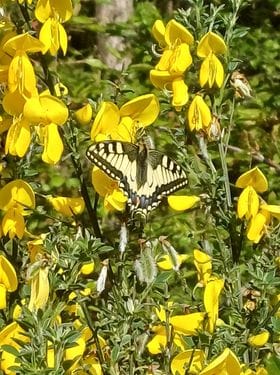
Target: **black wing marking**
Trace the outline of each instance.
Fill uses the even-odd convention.
[[[102,170],[109,176],[114,179],[118,181],[122,180],[124,176],[123,172],[129,167],[129,164],[136,160],[137,155],[138,151],[138,146],[131,143],[126,142],[112,141],[105,141],[103,142],[99,142],[92,145],[87,149],[86,155],[91,162],[97,166]]]

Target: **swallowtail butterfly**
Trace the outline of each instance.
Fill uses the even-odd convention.
[[[96,143],[90,146],[86,153],[89,160],[103,171],[110,177],[119,182],[119,187],[128,198],[127,204],[131,212],[136,213],[141,213],[145,215],[150,211],[158,206],[164,197],[186,186],[187,182],[187,177],[182,168],[166,155],[148,147],[143,141],[136,145],[131,143],[118,141],[105,141]]]

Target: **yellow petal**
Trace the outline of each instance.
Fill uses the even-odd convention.
[[[7,134],[6,142],[5,147],[5,154],[9,153],[16,156],[23,157],[26,153],[30,144],[31,138],[31,134],[30,129],[29,122],[23,118],[22,118],[12,124]]]
[[[258,243],[262,237],[265,231],[265,225],[269,223],[270,219],[270,214],[268,211],[262,210],[261,211],[257,213],[254,217],[251,218],[247,231],[247,238],[255,243]]]
[[[117,127],[112,130],[111,135],[111,139],[115,140],[119,140],[121,141],[135,143],[136,139],[136,136],[138,128],[138,124],[133,121],[131,117],[127,116],[123,116],[120,121],[120,122]]]
[[[93,273],[95,266],[94,262],[90,262],[90,263],[83,264],[80,270],[80,273],[83,275],[88,275],[92,273]]]
[[[6,287],[2,284],[0,282],[0,310],[5,309],[6,309],[7,305],[6,297],[7,291]]]
[[[273,205],[263,204],[259,207],[263,210],[268,211],[271,215],[279,220],[280,220],[280,206],[278,205]]]
[[[0,271],[1,269],[0,276],[0,284],[5,286],[6,290],[10,292],[12,292],[16,290],[18,286],[17,274],[12,264],[2,255],[0,255]]]
[[[10,182],[3,187],[0,191],[0,209],[6,211],[10,208],[15,206],[22,205],[22,207],[35,208],[35,196],[33,191],[30,185],[22,180],[15,180]]]
[[[64,103],[59,99],[51,95],[40,95],[27,100],[26,104],[25,104],[23,113],[25,118],[34,123],[41,124],[46,124],[53,123],[57,125],[63,125],[66,121],[68,117],[68,110]]]
[[[60,46],[65,57],[67,51],[68,41],[68,37],[66,32],[63,26],[59,23],[58,25],[59,41]],[[56,53],[52,54],[55,55],[55,54]]]
[[[26,98],[18,91],[20,90],[17,90],[13,92],[7,92],[4,97],[3,100],[2,104],[5,111],[7,113],[12,116],[19,116],[22,114],[24,106],[26,102]]]
[[[24,234],[25,226],[24,219],[21,213],[15,208],[10,208],[6,213],[3,218],[2,221],[2,227],[4,235],[9,235],[9,238],[12,239],[16,236],[21,239],[22,238]]]
[[[126,207],[127,197],[125,196],[124,195],[122,191],[118,189],[116,189],[110,194],[106,195],[105,199],[104,200],[104,206],[107,210],[111,210],[124,211]]]
[[[198,334],[198,330],[204,328],[202,327],[205,317],[205,313],[203,312],[198,312],[194,313],[174,316],[169,319],[170,324],[171,324],[176,332],[179,333],[183,334],[187,336],[195,336]]]
[[[166,26],[165,37],[166,44],[170,46],[176,43],[176,44],[185,43],[189,44],[189,45],[193,43],[194,39],[191,33],[182,25],[178,22],[173,19],[168,22]]]
[[[37,38],[33,37],[28,33],[23,33],[25,34],[20,34],[8,40],[3,47],[3,50],[8,52],[11,53],[11,49],[14,53],[25,52],[29,52],[33,53],[42,51],[44,46],[44,44],[40,42]]]
[[[34,311],[34,310],[43,309],[45,306],[48,300],[49,296],[49,285],[48,274],[49,268],[47,267],[41,267],[34,277],[32,277],[31,282],[31,286],[30,301],[28,306],[29,310]]]
[[[48,0],[38,0],[36,4],[35,13],[35,17],[42,23],[43,23],[52,15],[51,10],[51,2]]]
[[[188,101],[189,100],[188,87],[182,78],[178,78],[173,80],[171,86],[171,90],[173,93],[172,101],[172,105],[177,109],[175,110],[180,110],[182,106],[184,106]]]
[[[56,55],[61,46],[64,56],[67,50],[68,40],[66,32],[63,26],[57,20],[53,18],[49,18],[43,25],[40,31],[39,37],[40,41],[44,44],[44,48],[42,52],[44,55],[48,50],[52,56]]]
[[[96,192],[102,197],[104,197],[108,194],[112,193],[114,189],[118,189],[118,183],[114,180],[108,176],[102,171],[98,168],[94,166],[92,173],[92,183]]]
[[[0,342],[2,346],[1,351],[1,369],[4,374],[15,374],[9,368],[12,366],[18,366],[17,357],[8,351],[5,351],[4,345],[9,345],[13,347],[18,350],[20,346],[17,342],[17,340],[24,342],[28,342],[29,338],[25,335],[23,330],[17,322],[12,322],[1,330],[0,335]]]
[[[182,43],[174,50],[170,58],[169,66],[169,70],[172,74],[175,73],[184,73],[188,67],[192,64],[192,58],[190,52],[189,45],[185,43]]]
[[[209,108],[203,99],[200,95],[195,95],[194,99],[193,100],[190,105],[188,112],[188,121],[189,127],[191,131],[195,130],[198,131],[202,129],[202,128],[206,128],[210,125],[212,117],[211,112]]]
[[[216,375],[220,374],[229,375],[236,375],[241,373],[241,367],[237,357],[236,356],[229,348],[226,348],[222,354],[220,355],[215,359],[205,368],[200,372],[200,375]]]
[[[168,196],[168,203],[171,208],[177,211],[183,211],[192,208],[196,203],[200,201],[200,198],[197,196],[175,196],[172,195]]]
[[[80,125],[86,125],[91,121],[92,115],[92,108],[90,104],[88,103],[74,113],[77,120]]]
[[[48,200],[52,205],[56,211],[63,214],[64,216],[69,217],[80,214],[84,211],[85,205],[84,201],[82,197],[73,198],[67,197],[48,197]]]
[[[204,60],[201,65],[199,78],[201,87],[207,86],[207,87],[211,88],[216,85],[217,87],[221,88],[222,85],[224,81],[224,71],[223,66],[217,57],[212,53],[210,53]]]
[[[245,188],[248,186],[252,186],[255,190],[256,191],[261,193],[267,191],[268,189],[268,183],[266,178],[259,168],[257,167],[256,167],[242,174],[237,180],[235,184],[235,186],[239,187],[240,188]]]
[[[222,54],[226,52],[227,51],[227,47],[223,39],[218,35],[210,31],[211,32],[209,32],[203,36],[198,45],[197,50],[197,55],[202,58],[206,57],[212,52],[216,54]]]
[[[194,249],[193,253],[194,257],[194,264],[197,270],[198,274],[198,281],[204,285],[206,285],[211,275],[212,271],[212,258],[207,254],[197,249]]]
[[[8,86],[11,93],[18,89],[19,93],[23,95],[26,99],[37,94],[36,81],[35,73],[32,65],[28,57],[25,52],[21,53],[17,53],[13,59],[10,65],[8,75]]]
[[[36,5],[35,12],[35,17],[42,23],[44,23],[50,16],[55,17],[61,21],[61,22],[65,22],[71,18],[73,12],[71,0],[59,0],[61,1],[53,0],[38,0]]]
[[[150,71],[150,79],[153,85],[157,88],[170,90],[171,88],[171,84],[174,79],[178,79],[183,80],[181,75],[180,74],[174,75],[167,71],[161,71],[154,69]]]
[[[56,164],[60,159],[62,155],[64,148],[61,138],[59,134],[57,125],[53,123],[50,124],[45,126],[43,139],[44,137],[44,148],[42,156],[42,160],[47,163],[52,164]]]
[[[269,336],[269,332],[267,331],[263,331],[262,333],[255,335],[250,336],[248,340],[249,345],[253,347],[262,347],[268,342]]]
[[[162,54],[160,59],[158,63],[156,64],[155,69],[158,70],[164,71],[168,71],[171,63],[170,61],[172,57],[174,52],[170,49],[166,49]]]
[[[165,347],[167,342],[166,333],[166,328],[163,326],[157,326],[159,327],[154,327],[156,334],[149,342],[147,345],[147,347],[148,351],[152,354],[158,354],[162,352]]]
[[[84,339],[81,337],[77,339],[75,343],[76,345],[72,347],[68,348],[65,349],[65,360],[67,361],[71,361],[72,364],[66,372],[66,375],[70,375],[75,373],[76,371],[75,372],[76,367],[82,356],[86,348],[86,344]]]
[[[202,350],[194,349],[189,349],[178,354],[174,357],[171,363],[171,371],[173,375],[185,375],[187,370],[187,373],[192,374],[199,374],[201,370],[205,360],[205,356],[203,351]]]
[[[189,257],[185,254],[177,254],[176,264],[173,263],[175,263],[174,260],[172,260],[171,256],[167,254],[164,255],[160,257],[160,261],[157,262],[158,267],[164,270],[171,270],[176,268],[179,269],[180,265]]]
[[[259,198],[256,192],[253,187],[249,185],[243,190],[238,199],[237,210],[239,219],[245,216],[246,216],[247,219],[256,215],[259,209]]]
[[[91,140],[95,141],[98,134],[110,135],[117,126],[119,123],[120,119],[120,115],[118,107],[113,103],[111,102],[103,102],[95,118],[91,131]]]
[[[152,34],[157,41],[160,45],[160,46],[164,47],[166,44],[164,36],[165,34],[165,27],[163,22],[161,21],[163,20],[156,20],[153,25],[152,30]]]
[[[219,298],[221,292],[224,286],[224,280],[220,279],[214,279],[207,282],[204,293],[204,304],[208,319],[208,332],[213,333],[215,328],[216,322],[218,318]]]
[[[131,100],[125,104],[120,108],[120,117],[126,116],[130,117],[139,124],[139,127],[144,127],[151,124],[155,121],[159,114],[160,107],[159,106],[159,102],[157,98],[154,94],[148,94],[137,97]]]

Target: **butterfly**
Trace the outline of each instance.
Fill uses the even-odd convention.
[[[89,160],[107,174],[111,178],[118,181],[120,188],[128,199],[127,204],[129,209],[133,214],[138,213],[146,215],[160,204],[163,198],[187,185],[187,177],[185,171],[169,157],[154,149],[149,148],[145,141],[141,141],[137,144],[127,142],[115,141],[110,140],[96,143],[91,145],[87,150],[86,154]]]

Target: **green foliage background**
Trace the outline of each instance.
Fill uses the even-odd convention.
[[[97,23],[93,1],[74,1],[75,16],[65,25],[70,43],[67,55],[50,62],[49,68],[55,78],[68,87],[68,104],[72,112],[88,100],[96,113],[102,100],[113,101],[120,105],[137,96],[153,91],[160,97],[161,113],[156,123],[149,128],[158,149],[175,158],[188,172],[190,182],[185,192],[192,195],[204,194],[202,207],[180,214],[171,213],[165,204],[153,212],[141,235],[150,240],[153,246],[153,255],[157,260],[163,250],[156,239],[166,235],[178,253],[192,254],[194,248],[205,249],[212,253],[214,273],[226,279],[227,283],[220,316],[229,324],[212,337],[203,334],[199,338],[187,339],[192,347],[198,344],[209,351],[209,358],[219,354],[225,346],[254,363],[254,355],[245,348],[248,334],[263,328],[269,329],[272,335],[270,350],[279,337],[279,318],[270,319],[274,312],[267,306],[279,292],[279,273],[275,260],[279,253],[279,224],[258,246],[245,241],[242,225],[236,218],[235,211],[227,211],[221,173],[213,177],[197,146],[196,137],[188,132],[178,113],[170,107],[168,98],[153,87],[148,79],[150,70],[156,63],[152,50],[154,41],[150,31],[154,21],[160,18],[167,21],[173,17],[190,28],[197,40],[206,32],[214,7],[221,7],[213,28],[223,34],[230,22],[232,1],[173,1],[174,15],[168,12],[170,1],[135,1],[133,18],[127,22],[102,26]],[[75,343],[77,333],[71,329],[72,315],[63,309],[71,304],[66,297],[72,290],[77,293],[81,309],[80,315],[93,331],[104,335],[110,348],[110,362],[104,373],[115,374],[132,372],[132,360],[137,366],[135,373],[143,373],[148,365],[162,363],[168,368],[166,356],[155,359],[147,354],[144,347],[151,335],[152,308],[171,300],[175,302],[174,313],[182,313],[183,307],[192,310],[193,306],[202,308],[202,292],[192,292],[198,278],[191,259],[176,273],[169,271],[158,274],[152,285],[138,282],[134,270],[134,262],[140,255],[137,229],[131,232],[128,246],[122,258],[118,252],[120,221],[112,214],[106,216],[101,204],[98,210],[103,236],[102,241],[94,238],[89,216],[86,212],[77,219],[77,226],[59,216],[47,205],[43,195],[79,196],[81,175],[89,187],[91,167],[85,157],[85,150],[91,142],[89,137],[90,127],[77,128],[71,123],[62,130],[66,148],[62,162],[56,166],[48,166],[40,161],[39,146],[34,146],[27,157],[17,161],[12,178],[24,178],[38,191],[36,211],[28,220],[28,229],[35,234],[50,231],[45,245],[47,252],[56,258],[55,270],[50,273],[51,294],[49,307],[35,317],[26,311],[22,324],[36,338],[23,355],[25,361],[18,373],[32,374],[45,369],[45,373],[62,374],[69,364],[58,365],[55,373],[48,369],[40,342],[51,339],[59,353]],[[252,88],[254,98],[242,100],[237,99],[227,159],[234,204],[240,191],[233,186],[239,175],[256,165],[260,165],[269,182],[269,191],[264,198],[271,204],[280,204],[280,187],[279,183],[280,165],[279,155],[280,97],[279,87],[280,75],[280,8],[277,0],[261,1],[244,1],[237,23],[238,27],[230,46],[229,74],[237,68],[246,76]],[[96,40],[99,33],[123,36],[128,42],[128,50],[124,51],[131,56],[132,61],[127,70],[121,72],[108,68],[98,57]],[[1,244],[18,269],[23,269],[27,262],[26,243],[2,240]],[[109,275],[106,289],[102,295],[83,296],[80,291],[88,287],[93,289],[105,259],[110,259]],[[250,314],[242,309],[241,287],[258,289],[261,293],[256,310]],[[233,89],[227,87],[220,127],[227,126]],[[88,278],[80,277],[80,265],[91,260],[96,261],[96,272]],[[276,356],[278,348],[266,363],[270,375],[276,375],[280,367]],[[209,144],[209,152],[218,171],[222,170],[216,143]],[[189,73],[185,77],[193,93],[198,92],[197,74]],[[29,290],[25,285],[17,295],[11,297],[10,306],[29,296]],[[241,246],[242,250],[239,264],[233,263],[228,250]],[[65,321],[57,331],[48,324],[59,312]],[[0,317],[2,327],[12,318],[12,308]],[[266,351],[259,353],[255,364],[262,363]],[[8,165],[14,164],[14,157],[7,156]],[[199,8],[201,24],[195,23]],[[32,356],[32,352],[41,353],[35,360]],[[155,260],[141,259],[151,265]],[[81,169],[73,168],[80,161]]]

